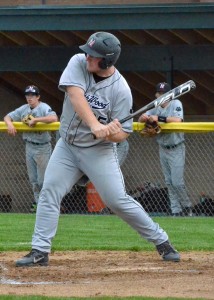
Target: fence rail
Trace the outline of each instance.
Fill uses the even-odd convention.
[[[186,155],[185,174],[185,182],[188,193],[193,205],[193,212],[195,216],[214,216],[214,150],[214,122],[188,122],[186,123],[173,123],[161,125],[163,132],[176,132],[180,131],[185,132]],[[141,203],[149,214],[154,215],[170,215],[169,202],[168,195],[160,165],[158,147],[155,138],[148,138],[142,137],[138,132],[143,129],[144,124],[137,123],[133,123],[133,132],[128,139],[130,148],[129,153],[122,167],[127,190],[135,199]],[[0,211],[3,212],[29,213],[33,197],[32,189],[28,178],[25,160],[25,144],[22,138],[22,132],[26,130],[33,130],[26,125],[18,122],[14,124],[19,133],[14,137],[8,136],[5,123],[0,121],[0,149],[1,153],[0,158]],[[69,194],[63,198],[61,208],[61,213],[73,213],[90,214],[99,213],[108,214],[112,212],[103,205],[96,191],[92,185],[81,186],[75,185]],[[38,123],[34,129],[40,131],[47,130],[51,131],[52,137],[52,144],[54,148],[58,135],[59,122],[48,124]]]

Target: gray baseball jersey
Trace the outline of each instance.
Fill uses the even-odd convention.
[[[83,147],[88,147],[93,146],[99,143],[110,143],[103,140],[93,138],[90,129],[79,117],[74,111],[68,95],[65,90],[67,86],[76,86],[81,88],[85,91],[85,96],[92,110],[97,118],[102,124],[106,124],[115,119],[121,119],[129,115],[132,108],[132,97],[130,89],[122,75],[115,68],[115,72],[113,75],[106,79],[97,83],[95,81],[93,75],[86,70],[86,60],[84,54],[78,54],[73,56],[69,62],[60,79],[59,88],[65,92],[65,96],[62,115],[60,121],[60,135],[67,143]],[[132,119],[123,124],[123,130],[126,132],[132,132]]]
[[[160,106],[156,108],[150,110],[145,113],[148,115],[156,115],[166,117],[178,117],[182,119],[183,121],[183,107],[181,101],[177,99],[170,102],[169,102],[167,106],[163,108]],[[175,133],[167,134],[159,133],[156,138],[159,145],[166,145],[164,146],[172,145],[176,145],[184,141],[184,134],[182,133]]]
[[[40,102],[39,105],[32,109],[31,108],[29,104],[25,104],[20,107],[9,113],[8,114],[13,121],[17,121],[18,122],[22,120],[26,115],[30,114],[35,117],[42,117],[50,115],[56,115],[56,114],[51,108],[49,105],[43,102]],[[45,143],[50,141],[51,140],[51,136],[49,132],[47,131],[40,131],[42,132],[36,131],[31,131],[29,132],[23,132],[23,139],[26,141],[31,141],[35,143]]]

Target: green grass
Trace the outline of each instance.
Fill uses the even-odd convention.
[[[82,215],[60,215],[59,224],[57,234],[53,242],[52,250],[58,251],[67,250],[114,250],[149,251],[154,249],[154,246],[143,239],[133,230],[129,226],[116,216]],[[162,228],[166,230],[172,242],[179,251],[214,251],[213,239],[214,229],[214,218],[204,217],[181,218],[161,217],[153,217],[154,221],[159,223]],[[35,220],[35,215],[27,214],[0,214],[0,229],[1,233],[0,246],[0,251],[28,251],[31,247],[31,241]]]
[[[125,223],[115,216],[83,215],[60,215],[59,224],[57,234],[53,242],[52,250],[58,251],[67,250],[116,250],[147,251],[154,250],[154,246],[143,239]],[[182,218],[160,217],[153,217],[154,221],[159,223],[162,228],[166,230],[169,235],[170,239],[179,251],[214,251],[213,239],[214,229],[214,218],[202,217]],[[28,251],[31,247],[31,239],[34,227],[35,219],[35,215],[27,214],[0,214],[0,251]],[[176,298],[172,297],[164,298],[140,297],[83,297],[66,297],[21,296],[10,295],[6,296],[0,295],[0,300],[45,300],[65,300],[69,299],[74,300],[96,300],[100,299],[105,300],[117,299],[132,300],[137,300],[141,299],[146,300],[158,299],[163,300],[182,300],[185,298]],[[191,300],[205,300],[202,298],[191,298]]]

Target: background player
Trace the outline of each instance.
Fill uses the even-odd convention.
[[[191,202],[187,194],[184,182],[185,151],[184,137],[184,133],[175,133],[167,134],[161,133],[156,135],[156,139],[159,146],[159,151],[160,161],[165,180],[168,190],[171,208],[172,216],[191,216],[192,214],[191,206],[192,206]],[[151,115],[155,121],[168,123],[173,122],[183,122],[183,107],[181,102],[177,99],[171,101],[151,110],[147,111],[146,114],[142,114],[139,118],[139,122],[146,122]],[[168,83],[163,82],[156,85],[156,98],[169,91],[170,87]]]
[[[48,255],[51,250],[51,242],[56,233],[60,209],[60,202],[82,175],[86,174],[93,183],[100,196],[107,207],[126,222],[144,238],[153,243],[164,260],[171,261],[180,261],[180,255],[169,242],[167,233],[156,223],[150,218],[141,205],[126,193],[123,176],[118,162],[115,144],[126,139],[132,131],[132,119],[121,125],[118,120],[128,116],[132,107],[132,97],[130,89],[125,79],[114,66],[120,56],[121,48],[120,41],[112,34],[105,32],[98,32],[91,35],[86,44],[79,47],[86,54],[76,54],[71,58],[60,79],[59,87],[65,94],[60,127],[60,136],[47,167],[37,210],[36,222],[32,242],[32,249],[30,253],[16,262],[17,266],[47,265],[49,259]]]
[[[36,212],[37,205],[44,178],[44,174],[49,160],[51,155],[52,149],[51,142],[51,134],[47,131],[27,131],[23,133],[23,139],[26,144],[26,162],[29,179],[33,189],[34,199],[31,208],[31,212]],[[28,122],[29,127],[34,127],[37,122],[49,123],[58,121],[57,114],[53,111],[49,105],[41,101],[40,100],[40,92],[38,87],[32,85],[26,87],[24,92],[27,102],[27,103],[7,114],[4,118],[7,128],[8,134],[14,136],[18,133],[12,122],[15,121],[19,122],[23,120],[26,116],[31,115],[32,117]]]

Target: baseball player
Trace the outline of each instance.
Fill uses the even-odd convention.
[[[35,212],[38,202],[39,196],[42,186],[44,178],[44,173],[51,155],[52,149],[50,141],[51,141],[51,136],[49,132],[45,131],[40,132],[36,131],[23,132],[23,139],[26,144],[26,162],[29,179],[33,189],[34,199],[31,208],[31,212]],[[8,128],[7,130],[9,135],[15,136],[17,132],[13,124],[13,121],[22,121],[28,124],[28,126],[33,127],[39,122],[47,123],[56,122],[58,118],[55,113],[48,104],[40,101],[40,92],[37,86],[32,85],[26,87],[24,92],[27,102],[27,103],[7,114],[4,118],[4,120]]]
[[[126,193],[123,176],[118,162],[115,144],[127,139],[132,130],[132,119],[121,125],[118,120],[128,116],[132,107],[132,97],[130,89],[126,81],[116,68],[115,64],[120,56],[121,48],[120,42],[117,37],[107,32],[98,32],[91,35],[86,43],[79,48],[85,53],[73,55],[60,78],[59,87],[65,94],[60,127],[60,136],[47,167],[43,186],[38,203],[36,222],[32,242],[32,248],[31,252],[16,262],[16,266],[48,265],[51,242],[56,233],[60,209],[60,200],[67,194],[82,175],[86,174],[93,183],[97,191],[108,208],[126,222],[146,240],[153,243],[164,260],[169,261],[180,261],[180,255],[169,242],[167,233],[156,223],[150,218],[141,205]]]
[[[184,133],[175,133],[167,134],[161,133],[156,136],[157,143],[159,144],[159,151],[160,161],[163,172],[168,190],[170,200],[171,210],[173,216],[191,216],[192,212],[191,208],[192,206],[191,202],[187,194],[184,182],[185,149],[184,138]],[[183,122],[183,107],[181,102],[177,99],[176,99],[162,105],[156,108],[150,110],[143,114],[139,118],[139,122],[146,122],[151,115],[154,121],[169,123],[172,122]],[[156,85],[156,98],[169,91],[170,87],[168,83],[163,82]]]

